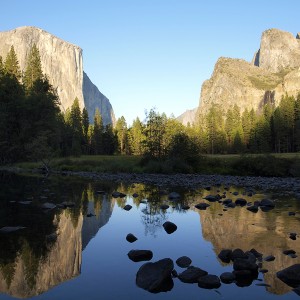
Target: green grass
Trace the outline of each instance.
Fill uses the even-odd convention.
[[[54,159],[50,165],[53,170],[62,171],[82,171],[93,172],[116,173],[163,173],[167,174],[180,173],[191,173],[214,174],[229,175],[274,176],[278,177],[283,176],[287,176],[300,177],[300,153],[285,153],[281,154],[254,154],[240,155],[236,154],[220,155],[205,155],[200,158],[197,166],[186,163],[180,160],[166,160],[162,161],[154,160],[150,160],[142,164],[142,158],[135,156],[87,156],[60,158]],[[15,164],[15,166],[25,169],[30,169],[41,168],[42,163],[24,162]]]

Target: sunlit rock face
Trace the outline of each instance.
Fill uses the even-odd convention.
[[[69,213],[65,211],[55,218],[54,223],[57,223],[57,229],[56,231],[57,239],[51,246],[45,257],[35,257],[30,248],[19,253],[14,263],[14,269],[13,276],[9,279],[4,269],[0,270],[0,291],[18,298],[28,298],[42,293],[63,282],[71,279],[79,275],[81,266],[82,240],[81,232],[83,221],[83,215],[79,215],[76,226],[75,227]]]
[[[268,291],[275,294],[284,294],[290,292],[292,289],[276,277],[277,272],[289,266],[299,262],[298,258],[294,259],[282,253],[283,250],[292,249],[296,251],[296,253],[300,253],[300,245],[289,238],[289,232],[294,232],[297,227],[297,221],[285,214],[278,214],[275,210],[265,213],[260,211],[255,214],[248,211],[245,207],[241,208],[238,207],[224,213],[216,203],[213,207],[216,207],[215,213],[199,212],[203,237],[212,243],[213,248],[217,256],[222,249],[234,249],[239,248],[244,251],[248,251],[254,248],[265,257],[269,255],[275,255],[275,260],[271,262],[263,262],[263,268],[268,269],[268,273],[263,275],[264,281],[272,287],[267,287]],[[219,216],[219,212],[223,212],[223,216]]]
[[[114,122],[114,113],[111,105],[108,99],[100,93],[98,89],[89,79],[83,71],[83,65],[82,48],[67,42],[39,28],[29,26],[25,26],[10,31],[0,32],[0,54],[4,60],[12,45],[14,47],[20,64],[21,70],[25,71],[27,58],[31,48],[35,43],[38,48],[40,53],[43,71],[48,77],[50,82],[57,90],[61,105],[61,109],[64,111],[71,106],[77,96],[81,108],[86,107],[92,121],[97,106],[102,114],[105,124]]]
[[[290,33],[274,29],[264,31],[261,40],[260,48],[256,53],[251,63],[238,59],[226,58],[222,57],[218,59],[211,78],[203,83],[202,87],[197,115],[204,116],[214,104],[219,104],[225,113],[227,109],[236,104],[242,112],[246,109],[260,110],[265,103],[270,103],[276,106],[280,103],[281,97],[286,94],[296,96],[300,91],[300,41],[299,36],[295,37]]]

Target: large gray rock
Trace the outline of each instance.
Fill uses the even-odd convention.
[[[137,273],[136,278],[136,282],[137,286],[146,290],[154,293],[170,291],[173,287],[173,281],[171,277],[171,273],[174,267],[173,261],[169,258],[166,258],[153,263],[147,263],[141,266]]]
[[[113,123],[115,120],[114,113],[108,99],[99,92],[98,88],[94,85],[83,71],[82,49],[79,47],[63,40],[41,29],[30,26],[25,26],[10,31],[0,32],[0,55],[5,59],[10,47],[13,46],[17,54],[21,70],[25,70],[28,55],[34,43],[39,50],[41,58],[43,72],[48,76],[50,82],[57,91],[61,104],[61,110],[64,111],[72,105],[75,98],[77,97],[81,108],[86,107],[88,111],[91,121],[97,106],[102,114],[104,124]]]

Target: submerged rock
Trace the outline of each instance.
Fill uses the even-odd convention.
[[[112,193],[112,197],[115,198],[122,198],[126,197],[126,194],[125,194],[121,192],[116,191]]]
[[[171,276],[174,266],[173,262],[170,258],[166,258],[153,263],[147,263],[141,266],[137,273],[136,278],[136,282],[137,286],[146,290],[153,293],[165,292],[170,291],[173,287],[173,281]]]
[[[272,255],[270,255],[266,257],[265,256],[264,260],[270,262],[270,261],[274,261],[275,259],[276,258]]]
[[[148,250],[132,250],[128,252],[128,256],[132,261],[137,262],[144,261],[148,261],[152,259],[153,255],[152,251]]]
[[[173,223],[169,221],[166,221],[163,225],[163,227],[168,234],[171,234],[177,230],[177,226]]]

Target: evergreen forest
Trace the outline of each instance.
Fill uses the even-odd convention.
[[[95,111],[93,124],[89,124],[89,118],[86,108],[81,109],[77,97],[73,102],[72,107],[63,112],[60,109],[60,102],[55,89],[49,82],[47,75],[43,74],[39,50],[34,44],[29,54],[25,70],[20,69],[18,58],[12,45],[5,59],[0,56],[0,164],[7,164],[22,161],[33,161],[42,160],[47,167],[47,161],[54,157],[61,157],[87,155],[130,155],[143,157],[144,163],[150,160],[173,160],[177,165],[182,163],[192,166],[196,165],[202,154],[278,153],[300,152],[300,94],[296,97],[285,95],[277,107],[273,103],[268,103],[258,111],[250,110],[241,111],[237,105],[229,108],[225,111],[218,105],[212,105],[207,114],[199,117],[195,124],[184,126],[173,117],[169,117],[152,109],[146,112],[145,120],[136,119],[129,127],[124,116],[120,117],[113,126],[109,124],[104,126],[99,109]]]

